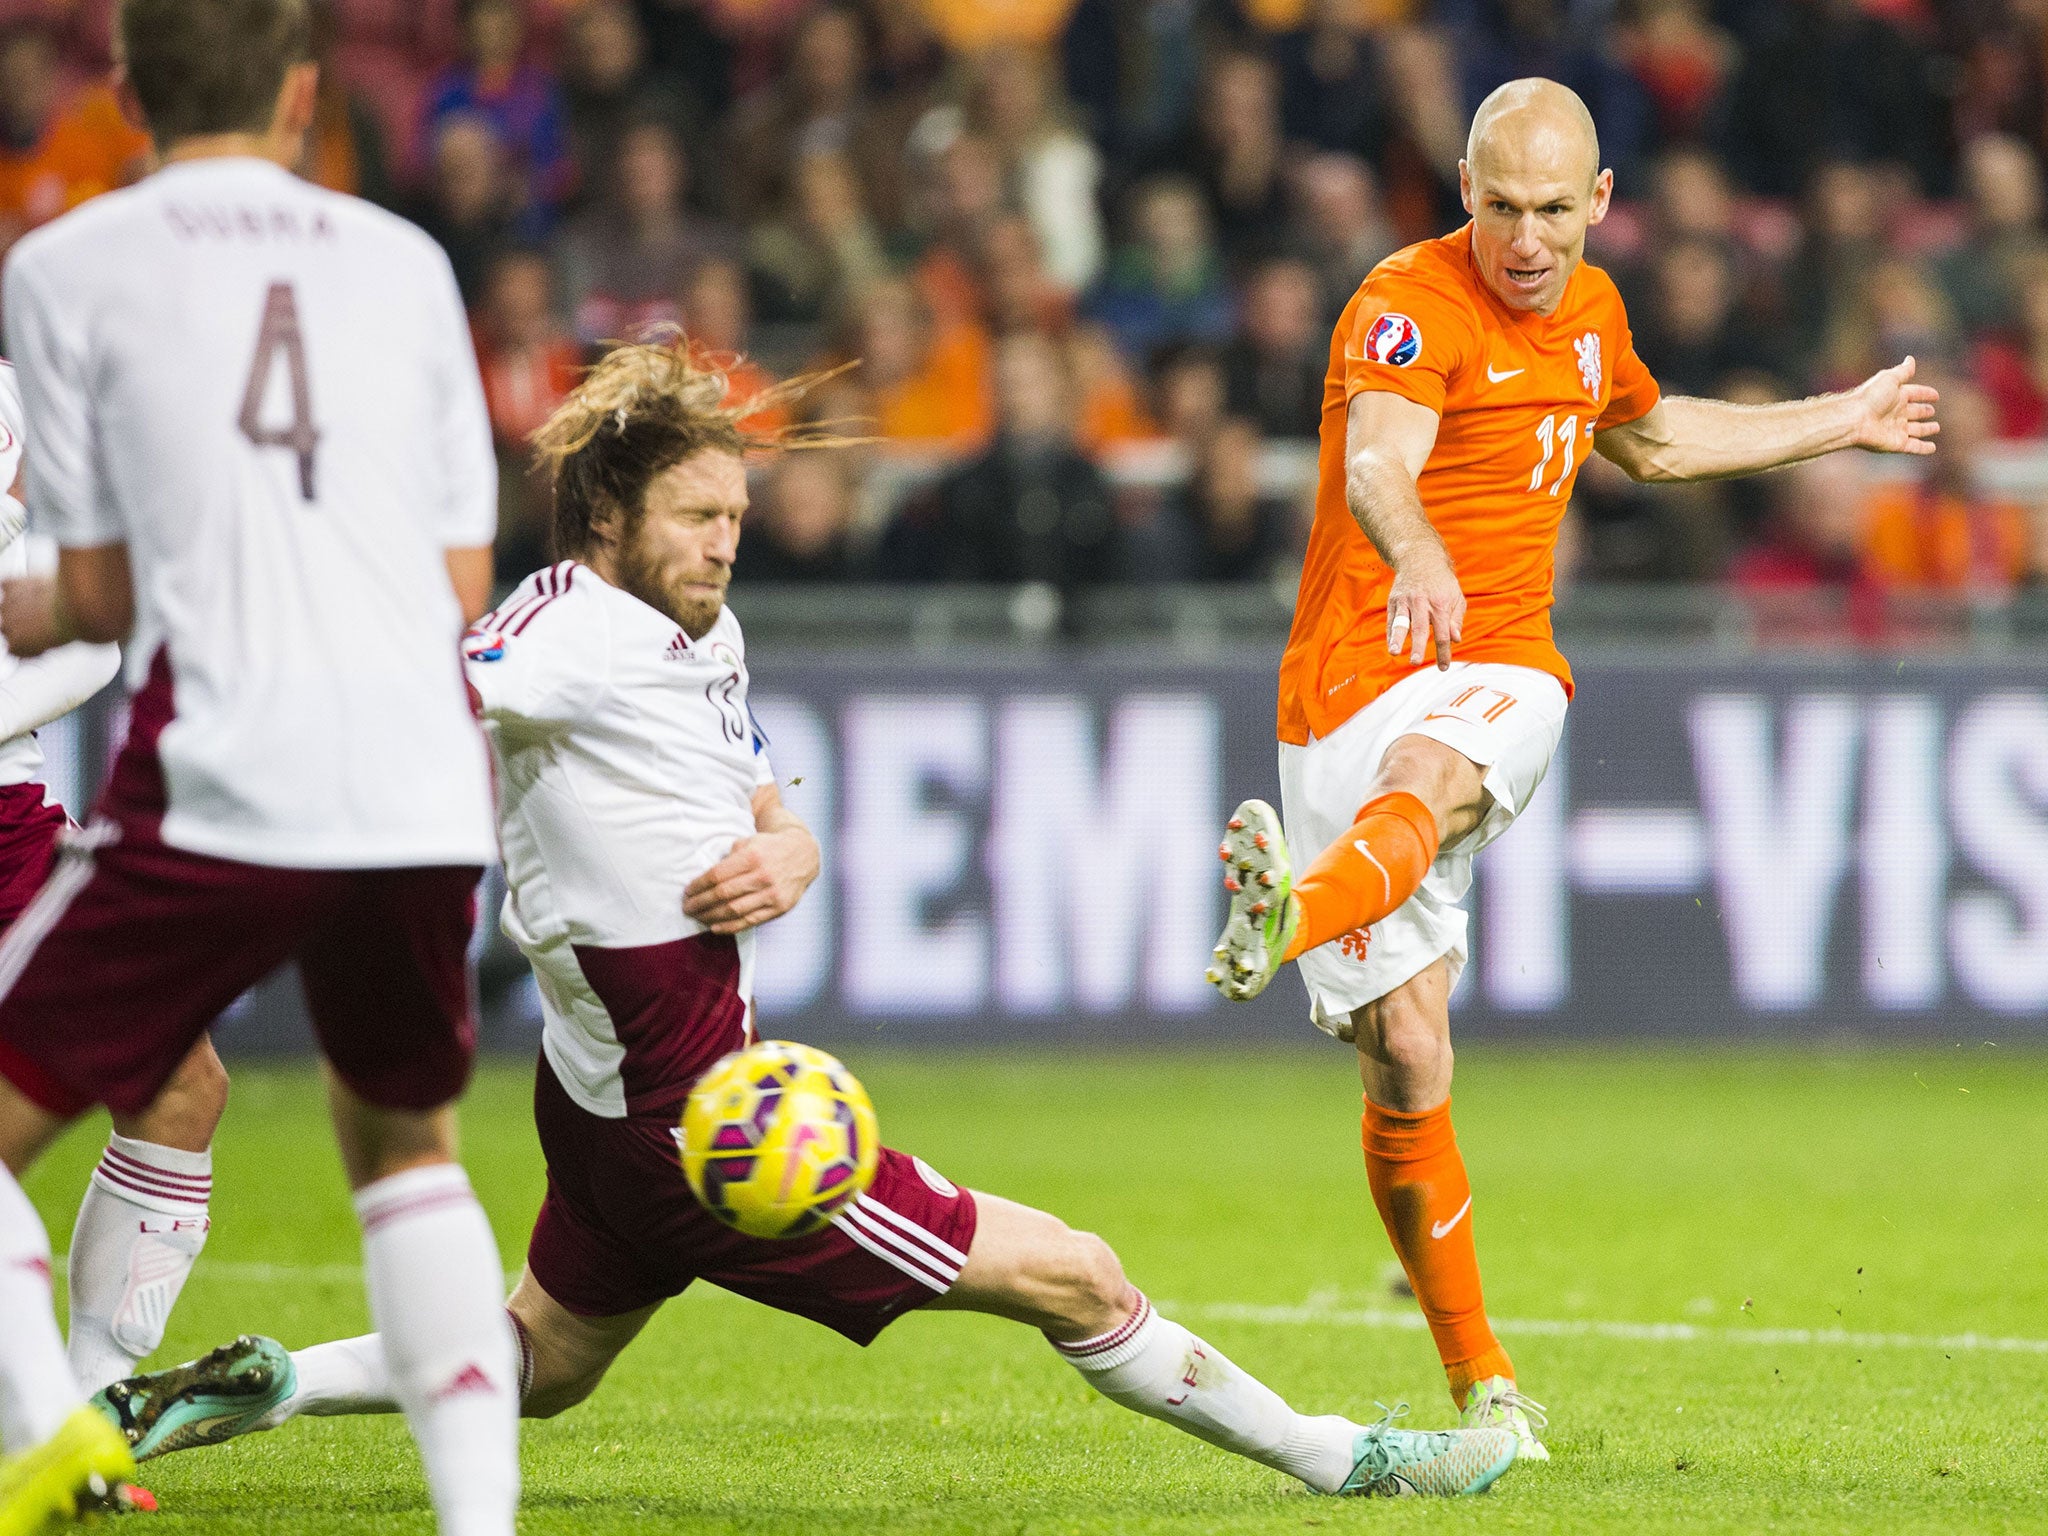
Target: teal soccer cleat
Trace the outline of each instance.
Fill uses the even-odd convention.
[[[268,1337],[244,1335],[196,1360],[171,1368],[118,1381],[96,1394],[91,1403],[124,1434],[137,1462],[171,1452],[223,1442],[260,1427],[261,1421],[296,1391],[296,1373],[288,1350]]]
[[[1207,979],[1228,999],[1241,1002],[1258,996],[1277,974],[1298,924],[1298,905],[1292,895],[1293,872],[1279,815],[1268,802],[1254,798],[1242,802],[1230,819],[1219,853],[1226,866],[1224,885],[1231,896],[1226,924],[1213,952],[1216,963],[1207,970]]]
[[[1405,1403],[1391,1410],[1376,1424],[1360,1433],[1353,1445],[1357,1462],[1339,1493],[1346,1496],[1426,1496],[1453,1497],[1479,1494],[1491,1486],[1516,1460],[1517,1438],[1510,1429],[1488,1428],[1430,1432],[1403,1431],[1392,1427],[1393,1420],[1407,1411]]]

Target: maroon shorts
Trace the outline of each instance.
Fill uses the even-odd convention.
[[[12,923],[39,890],[54,863],[60,834],[70,825],[68,816],[60,805],[45,803],[45,786],[32,782],[0,786],[0,929]]]
[[[90,828],[65,834],[49,878],[0,943],[0,1074],[46,1111],[69,1119],[96,1103],[129,1115],[146,1108],[214,1019],[241,994],[286,961],[296,959],[315,1032],[328,1059],[357,1096],[378,1107],[424,1111],[452,1101],[468,1080],[476,1036],[467,956],[478,867],[314,870],[251,865],[168,848],[158,835],[166,798],[155,743],[170,714],[170,670],[161,656],[132,702],[129,734]]]
[[[547,1192],[529,1244],[527,1263],[542,1289],[569,1311],[587,1317],[611,1317],[658,1303],[701,1279],[772,1307],[821,1323],[866,1345],[891,1321],[948,1290],[971,1245],[977,1219],[973,1197],[907,1154],[884,1148],[872,1186],[831,1227],[789,1241],[752,1238],[722,1225],[695,1199],[680,1168],[674,1118],[650,1115],[613,1119],[593,1115],[570,1100],[543,1054],[536,1071],[535,1118],[548,1167]]]

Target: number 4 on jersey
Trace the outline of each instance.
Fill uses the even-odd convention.
[[[288,282],[275,282],[268,288],[255,354],[237,421],[243,434],[257,447],[282,447],[297,453],[302,500],[315,500],[315,449],[320,435],[312,423],[309,378],[294,291]],[[290,385],[292,416],[288,425],[265,427],[259,418],[266,388],[280,353],[285,361]]]

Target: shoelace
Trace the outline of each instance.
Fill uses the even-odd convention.
[[[1401,1432],[1414,1435],[1413,1449],[1399,1450],[1387,1438],[1396,1420],[1407,1415],[1410,1410],[1405,1400],[1390,1408],[1383,1402],[1376,1402],[1383,1416],[1365,1430],[1369,1447],[1360,1459],[1360,1465],[1366,1468],[1372,1481],[1377,1481],[1394,1473],[1398,1468],[1441,1452],[1447,1437],[1440,1432]]]
[[[1547,1428],[1547,1410],[1545,1406],[1528,1397],[1517,1389],[1512,1388],[1503,1392],[1488,1392],[1482,1399],[1476,1419],[1481,1423],[1486,1422],[1488,1416],[1497,1410],[1505,1412],[1520,1411],[1534,1431]]]

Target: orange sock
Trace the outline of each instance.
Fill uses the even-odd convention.
[[[1284,958],[1290,959],[1355,929],[1366,928],[1387,916],[1413,895],[1437,856],[1439,836],[1434,816],[1420,799],[1402,791],[1379,796],[1362,807],[1356,823],[1313,861],[1293,889],[1299,904],[1298,928]]]
[[[1369,1182],[1376,1206],[1426,1318],[1459,1407],[1472,1383],[1497,1375],[1514,1378],[1514,1366],[1495,1336],[1485,1314],[1470,1211],[1471,1189],[1452,1126],[1449,1102],[1417,1114],[1386,1109],[1365,1100],[1362,1137]]]

